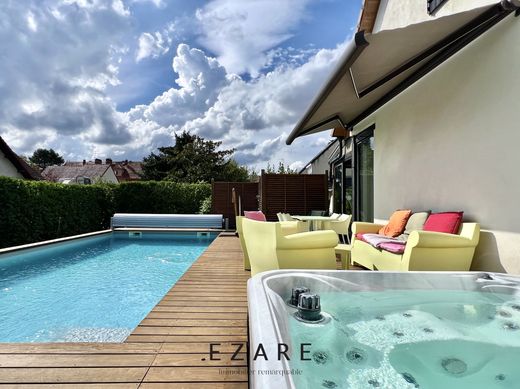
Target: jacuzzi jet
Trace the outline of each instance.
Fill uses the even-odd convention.
[[[507,330],[515,331],[520,329],[520,326],[518,324],[511,322],[506,322],[505,324],[504,322],[503,328]]]
[[[299,295],[297,308],[298,310],[295,314],[295,316],[298,320],[309,323],[317,323],[323,321],[324,317],[321,313],[320,297],[316,294],[308,293],[302,293]]]
[[[403,377],[405,381],[411,384],[416,388],[420,388],[420,387],[415,378],[412,374],[405,372],[406,373],[402,373],[402,377]]]
[[[364,362],[366,358],[364,351],[358,348],[353,348],[346,353],[346,357],[348,361],[354,364],[360,364]]]
[[[291,298],[287,301],[288,305],[296,308],[298,306],[299,296],[304,293],[309,293],[310,289],[307,287],[302,286],[300,287],[296,287],[292,288]]]
[[[333,381],[327,380],[323,380],[322,385],[325,388],[332,389],[337,387],[337,384]]]
[[[459,359],[455,358],[446,358],[441,361],[441,365],[446,372],[453,375],[460,375],[466,372],[467,368],[467,366],[465,362]]]

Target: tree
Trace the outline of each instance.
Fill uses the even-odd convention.
[[[42,169],[46,168],[48,166],[56,165],[60,165],[64,163],[63,157],[61,156],[51,148],[52,149],[46,149],[40,148],[35,150],[33,154],[28,160]]]
[[[269,162],[265,171],[270,174],[299,174],[297,173],[299,172],[294,169],[289,168],[291,167],[285,165],[284,161],[279,161],[278,163],[278,167],[276,168],[274,164],[272,166]]]
[[[209,182],[213,179],[217,181],[247,181],[249,177],[249,170],[245,167],[241,166],[230,157],[234,153],[235,149],[227,149],[219,150],[222,142],[208,140],[185,131],[179,135],[175,133],[175,145],[168,147],[160,147],[158,154],[152,153],[143,160],[143,178],[149,180],[169,180],[194,183],[199,182]]]

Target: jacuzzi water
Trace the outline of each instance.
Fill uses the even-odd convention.
[[[332,319],[325,325],[309,325],[290,317],[291,344],[310,343],[310,362],[300,361],[298,357],[291,362],[291,367],[301,369],[303,374],[294,376],[296,387],[313,389],[318,388],[447,388],[519,388],[520,384],[520,298],[505,294],[464,291],[405,291],[395,290],[383,292],[321,293],[322,308]]]
[[[30,251],[24,250],[13,255],[0,257],[0,342],[122,342],[207,247],[215,236],[197,237],[197,233],[142,233],[142,238],[130,238],[127,232],[116,232],[97,237],[71,241],[65,244],[45,246]]]
[[[465,389],[520,388],[520,277],[492,273],[404,272],[300,271],[280,270],[259,274],[248,281],[250,340],[250,384],[253,389],[273,388],[286,389],[350,388],[355,389],[427,389],[448,388]],[[296,309],[288,305],[292,288],[305,286],[320,297],[324,322],[309,324],[295,318]],[[281,344],[289,346],[289,360],[276,354]],[[253,357],[261,344],[269,359]],[[301,349],[303,344],[306,352],[302,358]]]

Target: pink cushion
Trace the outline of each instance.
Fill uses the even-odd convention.
[[[357,239],[361,241],[366,242],[366,240],[364,238],[364,233],[358,233],[355,235],[356,239]]]
[[[463,211],[459,212],[452,212],[434,213],[429,216],[424,225],[423,230],[426,231],[440,232],[454,234],[458,233],[463,216]]]
[[[261,211],[244,211],[244,216],[249,219],[259,221],[265,222],[266,220],[265,214]]]
[[[395,243],[388,242],[384,243],[381,243],[378,247],[382,250],[383,250],[396,254],[403,254],[405,250],[405,246],[406,247],[404,243]]]

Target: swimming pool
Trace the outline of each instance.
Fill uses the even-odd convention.
[[[23,250],[0,256],[0,342],[122,342],[201,254],[217,234],[146,232],[131,233],[121,231],[44,246],[28,250]]]
[[[387,389],[440,388],[474,389],[479,388],[517,388],[520,378],[517,362],[520,357],[520,283],[518,277],[491,273],[410,272],[403,273],[380,272],[275,271],[261,274],[248,281],[248,291],[250,326],[251,382],[253,388],[269,387],[307,389],[328,388],[383,388]],[[305,286],[311,291],[304,298],[317,304],[318,299],[310,294],[318,294],[322,312],[315,323],[302,321],[308,314],[289,305],[293,288]],[[289,360],[279,353],[280,347],[288,353]],[[304,304],[303,297],[300,306],[313,308],[318,305]],[[303,289],[296,289],[295,294],[301,293]],[[265,360],[262,354],[266,354],[270,360]],[[263,350],[258,353],[259,344]]]

